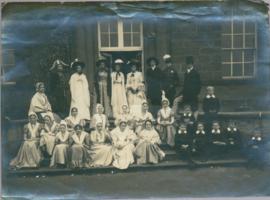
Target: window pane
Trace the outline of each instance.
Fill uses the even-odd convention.
[[[133,27],[133,32],[137,32],[140,33],[140,23],[138,22],[133,22],[133,25],[132,29]]]
[[[133,33],[133,46],[140,46],[140,34],[138,33]]]
[[[131,34],[129,33],[124,33],[124,46],[131,46]]]
[[[231,33],[232,32],[231,27],[231,23],[233,22],[229,21],[227,21],[223,23],[222,26],[222,33]]]
[[[229,35],[223,35],[222,38],[222,48],[232,48],[231,43],[231,36]]]
[[[255,23],[251,21],[246,21],[245,24],[245,32],[248,33],[255,33]]]
[[[105,22],[101,22],[100,25],[100,32],[108,33],[109,31],[109,24]]]
[[[235,50],[237,51],[233,51],[233,62],[242,62],[242,51],[240,50]]]
[[[113,47],[117,47],[118,45],[118,34],[112,33],[110,35],[110,46]]]
[[[233,21],[233,33],[243,33],[243,22],[241,21]]]
[[[245,38],[245,47],[248,48],[255,48],[255,36],[253,35],[246,35]]]
[[[116,21],[111,21],[110,24],[110,32],[113,33],[117,33],[118,31],[118,22]]]
[[[244,66],[244,70],[245,76],[253,76],[254,74],[254,63],[246,63]]]
[[[131,32],[131,23],[129,22],[123,22],[123,31],[126,32]]]
[[[253,62],[254,61],[254,57],[255,55],[254,50],[245,50],[244,57],[244,61],[247,62],[251,62],[252,61]]]
[[[231,51],[226,50],[222,52],[222,62],[231,62]]]
[[[222,72],[223,76],[231,76],[231,64],[223,64],[222,67]]]
[[[233,64],[233,76],[242,76],[242,64]]]
[[[105,33],[101,33],[101,39],[100,37],[101,42],[101,46],[104,47],[109,47],[109,34]]]
[[[243,48],[243,35],[234,35],[233,38],[234,39],[233,44],[234,42],[233,47],[236,48]]]

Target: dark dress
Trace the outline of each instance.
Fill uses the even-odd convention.
[[[162,85],[164,92],[165,90],[166,96],[169,100],[171,105],[173,104],[174,99],[176,95],[176,89],[179,84],[179,79],[177,71],[172,67],[168,67],[163,70],[164,77],[162,83],[163,81],[163,87]]]
[[[218,113],[220,110],[220,104],[219,99],[215,97],[211,97],[207,98],[207,95],[203,100],[203,107],[204,115],[204,119],[206,126],[206,127],[209,132],[210,128],[210,127],[213,121],[218,119]]]
[[[187,133],[181,133],[177,132],[175,136],[175,149],[176,151],[182,158],[187,159],[189,156],[190,158],[191,147],[192,141],[192,137],[191,133],[187,131]]]
[[[200,92],[201,88],[201,82],[199,73],[194,69],[193,69],[188,73],[189,72],[185,72],[184,77],[184,83],[182,92],[183,98],[183,103],[185,104],[189,104],[192,108],[193,111],[196,111],[198,108],[198,96]]]
[[[150,101],[152,105],[161,105],[161,84],[164,79],[162,71],[161,72],[160,68],[157,67],[153,70],[151,67],[147,69],[146,74],[147,92],[147,96]]]
[[[240,131],[236,128],[230,128],[228,127],[225,132],[227,141],[228,150],[241,150],[242,144],[242,139]]]
[[[205,131],[204,134],[201,132],[196,133],[196,130],[194,133],[192,146],[192,150],[194,154],[201,156],[207,156],[206,153],[208,152],[207,149],[208,151],[209,139],[208,135]]]
[[[186,124],[188,132],[192,133],[193,134],[195,126],[195,118],[193,114],[187,114],[183,113],[181,116],[181,122]]]
[[[211,154],[215,156],[219,156],[224,154],[227,146],[227,139],[225,134],[221,129],[219,134],[217,133],[212,133],[211,131],[210,135],[211,149]]]
[[[51,103],[53,112],[58,114],[62,118],[68,115],[71,97],[69,86],[69,82],[70,74],[67,70],[63,72],[50,72],[48,76],[49,83],[48,84],[48,97]]]
[[[259,165],[265,164],[264,163],[265,155],[265,138],[261,136],[251,136],[247,143],[247,148],[246,153],[247,151],[247,157],[250,164]]]

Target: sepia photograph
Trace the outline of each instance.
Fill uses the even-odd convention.
[[[180,0],[176,1],[117,1],[5,2],[1,4],[1,154],[2,198],[11,200],[50,199],[119,199],[212,198],[261,197],[270,198],[270,8],[268,0]]]

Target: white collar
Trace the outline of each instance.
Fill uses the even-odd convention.
[[[183,131],[183,133],[180,129],[178,132],[180,134],[187,134],[187,130]]]
[[[212,95],[207,94],[206,97],[207,99],[212,98],[216,98],[214,94]]]
[[[230,129],[232,128],[228,127],[227,130],[230,131],[235,131],[233,132],[237,131],[237,128]]]
[[[194,69],[193,65],[190,69],[187,69],[187,73],[189,73]]]
[[[196,133],[197,134],[201,134],[199,133],[204,134],[205,134],[205,131],[201,131],[197,130]]]
[[[192,116],[192,113],[185,113],[183,114],[185,118],[187,116],[190,117]]]
[[[262,139],[260,136],[258,137],[253,136],[252,139],[253,140],[261,141]]]
[[[220,134],[221,133],[220,129],[216,130],[212,129],[212,133],[215,133]]]
[[[150,68],[153,70],[157,69],[156,68],[156,65]]]

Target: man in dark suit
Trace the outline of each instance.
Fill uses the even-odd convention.
[[[198,96],[200,92],[201,88],[201,82],[199,73],[195,70],[193,65],[194,63],[192,55],[185,58],[187,59],[186,60],[187,70],[184,75],[184,83],[182,93],[183,103],[185,104],[189,104],[191,107],[195,117],[197,120],[198,112]]]
[[[151,57],[147,59],[147,62],[148,68],[146,72],[146,76],[147,92],[147,97],[149,101],[150,99],[151,106],[158,107],[153,110],[151,110],[155,113],[156,109],[157,109],[160,107],[161,103],[161,99],[162,91],[161,93],[162,82],[164,79],[163,74],[161,70],[158,66],[158,61],[156,58],[152,57]]]
[[[165,92],[166,97],[168,98],[171,104],[173,104],[173,103],[176,93],[177,86],[179,85],[179,79],[178,74],[174,67],[173,66],[171,57],[169,54],[165,54],[163,57],[165,64],[166,65],[164,70],[163,71],[164,78],[163,81],[163,89]]]

